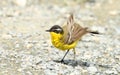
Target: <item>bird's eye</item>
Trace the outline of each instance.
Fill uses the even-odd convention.
[[[61,33],[61,29],[54,29],[53,32],[57,33]]]
[[[54,30],[52,31],[57,33],[57,30]]]
[[[54,32],[59,33],[61,31],[57,30],[54,30]]]

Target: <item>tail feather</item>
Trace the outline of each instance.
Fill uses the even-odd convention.
[[[88,33],[97,34],[101,34],[97,31],[91,31]]]
[[[101,34],[97,31],[95,31],[93,30],[87,29],[88,34],[89,33],[96,34]]]

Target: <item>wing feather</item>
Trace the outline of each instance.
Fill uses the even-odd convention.
[[[70,44],[77,40],[79,40],[83,35],[87,33],[87,28],[83,28],[78,24],[74,22],[73,14],[72,13],[68,19],[67,24],[64,26],[63,27],[64,34],[63,35],[62,41],[66,44]]]

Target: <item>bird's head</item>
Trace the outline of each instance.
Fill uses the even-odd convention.
[[[45,31],[49,32],[53,32],[59,34],[63,34],[63,30],[59,25],[55,25],[53,26],[48,30]]]

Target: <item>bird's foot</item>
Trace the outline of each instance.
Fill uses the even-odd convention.
[[[64,63],[64,60],[59,61],[62,63]]]

